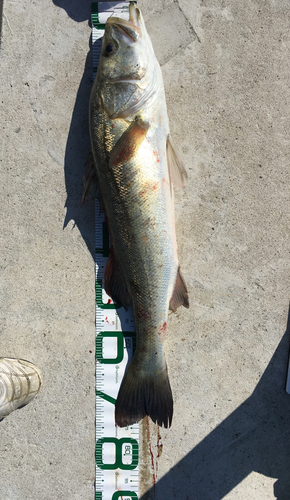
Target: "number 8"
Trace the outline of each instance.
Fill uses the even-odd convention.
[[[135,439],[129,438],[123,438],[119,439],[115,438],[106,437],[98,440],[96,444],[96,462],[99,468],[103,470],[113,470],[119,468],[123,470],[132,470],[136,468],[138,464],[139,452],[138,443]],[[115,456],[115,464],[104,464],[102,455],[103,447],[103,443],[114,443],[116,451]],[[124,464],[122,461],[122,445],[126,443],[132,445],[132,464]]]

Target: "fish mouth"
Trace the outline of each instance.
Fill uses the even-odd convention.
[[[124,34],[128,36],[135,43],[142,35],[140,23],[140,19],[141,13],[136,4],[132,3],[129,6],[129,22],[121,18],[116,17],[112,17],[107,20],[107,24],[110,26],[114,25],[116,27]]]
[[[131,2],[129,6],[129,21],[135,26],[140,28],[141,26],[140,22],[141,18],[141,13],[139,9],[136,4]]]

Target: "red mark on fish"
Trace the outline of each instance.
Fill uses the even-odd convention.
[[[138,306],[137,311],[137,315],[140,320],[147,320],[151,319],[151,313],[152,312],[148,311],[141,306]]]
[[[155,157],[158,163],[159,162],[160,162],[158,151],[154,150],[153,149],[153,154]]]
[[[165,321],[163,325],[158,333],[159,337],[160,335],[160,340],[165,340],[166,334],[167,323]]]

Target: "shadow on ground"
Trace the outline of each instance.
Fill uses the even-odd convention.
[[[154,499],[159,500],[167,499],[190,500],[220,500],[234,488],[253,471],[272,478],[279,478],[274,485],[274,494],[278,500],[289,500],[290,496],[290,397],[285,390],[285,384],[288,360],[290,329],[290,309],[289,309],[287,329],[260,381],[251,396],[177,464],[145,495],[140,500]]]
[[[290,328],[290,320],[288,315],[287,330],[255,390],[251,396],[161,479],[141,500],[150,498],[158,500],[170,499],[187,500],[220,500],[253,471],[272,478],[278,478],[274,486],[274,494],[278,500],[289,500],[290,496],[290,396],[285,393],[285,382],[288,359]],[[88,111],[89,98],[92,85],[93,64],[91,50],[87,56],[84,72],[77,95],[68,137],[65,156],[65,177],[67,193],[67,211],[64,226],[72,219],[78,227],[94,259],[94,214],[93,203],[81,208],[80,204],[82,192],[81,182],[84,171],[84,166],[89,150]],[[68,0],[54,0],[55,5],[66,10],[67,14],[77,22],[85,21],[90,15],[90,1]]]
[[[65,157],[65,178],[67,197],[65,206],[67,209],[63,227],[65,228],[71,219],[79,230],[94,260],[95,257],[94,248],[94,202],[91,200],[87,201],[83,207],[81,207],[81,200],[83,189],[82,180],[85,170],[84,166],[90,150],[90,144],[88,118],[89,101],[93,80],[93,61],[90,39],[90,45],[85,64],[84,71],[77,94],[73,112],[66,146]],[[77,22],[82,22],[90,19],[90,8],[91,2],[86,0],[82,1],[78,0],[52,0],[57,7],[63,8],[72,19]]]

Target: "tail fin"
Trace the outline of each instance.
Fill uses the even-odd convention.
[[[115,417],[116,423],[119,427],[123,427],[134,424],[148,415],[152,420],[155,423],[166,428],[171,426],[173,411],[173,402],[171,389],[166,366],[163,370],[157,370],[148,375],[136,370],[133,362],[131,362],[122,382],[117,399],[115,409]]]

